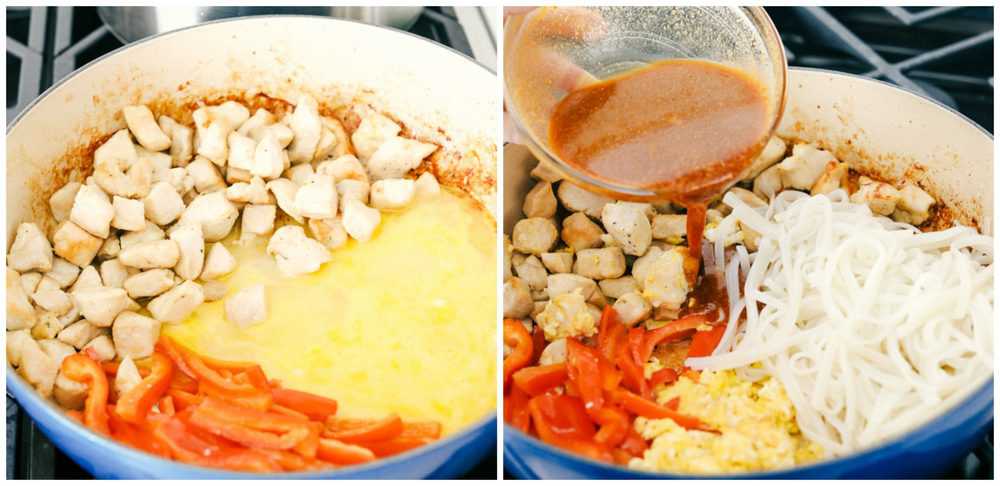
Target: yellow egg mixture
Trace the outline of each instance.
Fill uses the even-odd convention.
[[[381,223],[373,238],[364,244],[353,241],[332,252],[332,261],[313,274],[292,278],[281,277],[273,259],[265,253],[266,240],[243,246],[231,240],[226,243],[238,262],[237,269],[225,279],[229,294],[259,282],[266,285],[268,316],[265,322],[243,329],[225,321],[223,301],[203,304],[185,323],[166,327],[163,332],[200,352],[216,358],[259,362],[269,377],[279,379],[284,386],[338,399],[342,415],[371,417],[396,412],[405,419],[441,421],[446,435],[495,411],[496,397],[496,228],[491,216],[467,196],[443,190],[440,195],[417,202],[399,213],[383,213]]]

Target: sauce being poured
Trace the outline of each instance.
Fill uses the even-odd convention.
[[[764,87],[753,77],[739,69],[710,61],[678,59],[661,61],[572,91],[557,105],[549,124],[550,146],[562,160],[597,179],[611,183],[653,191],[663,199],[688,207],[688,239],[691,256],[699,257],[707,202],[737,180],[766,142],[770,125],[768,99]]]

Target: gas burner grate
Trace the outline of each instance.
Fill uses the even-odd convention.
[[[887,81],[909,90],[932,98],[961,112],[989,131],[993,132],[993,9],[988,7],[830,7],[773,7],[767,9],[779,31],[791,66],[813,67],[846,72]]]

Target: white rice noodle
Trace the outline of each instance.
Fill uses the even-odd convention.
[[[707,370],[735,369],[740,376],[753,381],[771,375],[780,381],[796,409],[798,425],[807,438],[821,445],[829,455],[842,455],[872,445],[916,427],[966,396],[993,373],[993,239],[964,226],[923,234],[912,226],[873,215],[867,206],[850,203],[846,192],[839,190],[822,197],[789,190],[778,194],[767,208],[752,208],[731,195],[723,200],[733,210],[719,226],[741,223],[761,234],[756,254],[739,245],[728,263],[723,248],[715,247],[716,265],[724,271],[730,304],[728,326],[712,356],[687,359],[688,367]],[[740,289],[741,273],[746,280]]]

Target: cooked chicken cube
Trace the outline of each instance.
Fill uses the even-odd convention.
[[[287,155],[282,146],[275,136],[269,133],[262,138],[257,145],[254,154],[254,161],[252,169],[250,169],[251,174],[267,180],[278,178],[285,169],[285,162]]]
[[[166,235],[164,231],[155,225],[147,225],[143,230],[136,232],[131,232],[123,234],[120,238],[121,250],[127,249],[141,243],[160,240],[164,239]]]
[[[561,338],[549,343],[542,351],[539,357],[539,365],[546,366],[565,362],[567,357],[566,342],[566,338]]]
[[[776,165],[767,169],[755,178],[753,184],[753,192],[763,198],[771,199],[783,189],[782,173],[778,166]]]
[[[129,275],[127,268],[117,259],[111,259],[101,263],[100,268],[100,274],[103,285],[107,287],[122,288]]]
[[[371,193],[370,197],[372,206],[380,210],[399,210],[405,208],[413,199],[415,191],[415,185],[413,180],[407,179],[382,179],[374,182],[371,186]]]
[[[573,254],[565,251],[559,251],[561,252],[547,253],[541,253],[541,261],[548,270],[553,273],[569,273],[572,271],[573,259]]]
[[[546,339],[550,341],[565,337],[592,336],[597,332],[597,319],[590,311],[582,294],[578,291],[558,295],[551,299],[542,312],[538,314],[536,321],[543,331]]]
[[[783,157],[786,151],[786,143],[780,138],[776,136],[772,136],[767,143],[762,151],[753,162],[742,174],[742,181],[751,181],[764,171],[779,162]]]
[[[134,245],[122,250],[118,259],[126,266],[142,269],[157,268],[172,268],[178,263],[180,256],[180,250],[176,242],[172,240],[156,240],[141,243]]]
[[[515,267],[515,271],[519,278],[529,285],[532,291],[537,291],[544,290],[547,284],[546,280],[547,272],[539,259],[534,255],[530,255],[525,260]]]
[[[172,288],[175,284],[174,274],[171,270],[165,269],[152,269],[129,276],[123,281],[123,287],[131,298],[136,299],[146,297],[153,297],[161,294]]]
[[[70,289],[70,293],[85,289],[102,287],[102,280],[96,267],[92,265],[83,268],[80,274]]]
[[[131,358],[125,357],[119,364],[113,385],[116,396],[121,396],[127,393],[142,381],[141,374]]]
[[[419,199],[433,196],[439,194],[440,190],[439,184],[435,176],[430,172],[424,172],[415,180],[415,199]]]
[[[255,152],[257,144],[252,138],[234,132],[229,134],[227,139],[229,148],[227,162],[227,167],[249,171],[253,169],[254,163]]]
[[[273,202],[269,193],[265,181],[259,177],[253,175],[249,182],[238,182],[228,187],[225,192],[227,199],[235,203],[268,204]]]
[[[847,187],[848,175],[848,166],[846,163],[834,162],[828,162],[822,173],[810,189],[811,195],[823,194],[827,194],[837,189]]]
[[[243,211],[241,226],[241,235],[268,235],[273,231],[276,214],[276,205],[262,205],[250,204],[245,207]]]
[[[220,300],[224,298],[228,290],[226,283],[219,281],[207,281],[202,283],[202,286],[205,302],[212,302]]]
[[[34,293],[43,277],[42,273],[34,272],[29,272],[20,275],[20,286],[26,295],[30,295]],[[52,280],[58,281],[54,276]]]
[[[21,363],[21,355],[23,348],[27,345],[27,341],[34,341],[29,330],[24,329],[6,332],[6,351],[7,359],[11,366],[18,367]]]
[[[55,339],[44,339],[38,341],[39,347],[55,362],[57,366],[61,365],[63,360],[68,356],[75,355],[77,351],[70,345]]]
[[[320,163],[316,168],[317,173],[333,176],[336,181],[353,180],[369,182],[369,178],[366,170],[356,157],[348,154],[337,158]]]
[[[136,359],[144,358],[152,355],[154,347],[160,333],[161,324],[156,320],[134,312],[126,311],[118,315],[113,324],[112,331],[113,340],[118,356]]]
[[[377,180],[391,178],[402,178],[410,171],[417,168],[423,160],[437,150],[437,145],[400,137],[392,137],[384,142],[367,161],[367,168],[372,179]]]
[[[105,191],[114,195],[130,197],[132,182],[128,176],[127,172],[137,161],[137,153],[126,128],[118,131],[94,152],[94,181]]]
[[[187,171],[194,183],[194,188],[200,193],[209,193],[225,189],[226,185],[224,180],[217,167],[208,159],[199,155],[185,167]]]
[[[342,219],[342,223],[347,233],[354,239],[360,242],[367,242],[372,236],[381,219],[380,212],[376,209],[370,208],[362,202],[354,199],[347,199],[344,203]]]
[[[157,182],[152,188],[142,203],[145,217],[154,223],[158,225],[164,226],[173,222],[183,213],[185,206],[181,197],[174,186],[166,182]],[[141,227],[136,230],[130,231],[141,231],[145,227]]]
[[[173,271],[181,278],[185,280],[195,280],[202,272],[205,256],[205,243],[200,226],[195,224],[182,224],[172,229],[169,239],[175,243],[180,254]]]
[[[213,280],[219,278],[228,274],[234,270],[236,266],[236,260],[225,246],[221,243],[214,243],[210,249],[206,258],[203,271],[200,278],[204,280]]]
[[[53,261],[53,250],[47,238],[38,226],[33,223],[21,223],[17,229],[14,241],[9,251],[7,263],[9,267],[19,272],[24,272],[32,270],[47,272],[52,269]]]
[[[171,138],[170,153],[172,161],[172,165],[176,167],[182,167],[186,166],[193,156],[193,131],[190,127],[180,124],[168,116],[162,115],[158,118],[160,129]]]
[[[115,236],[111,236],[103,242],[101,247],[98,252],[97,257],[101,259],[109,259],[116,258],[121,249],[120,237]]]
[[[314,154],[311,156],[313,161],[324,160],[332,154],[338,143],[337,136],[330,129],[326,127],[325,122],[322,122],[319,139]]]
[[[185,281],[172,289],[158,296],[149,302],[147,307],[153,318],[161,322],[178,323],[182,321],[192,313],[204,300],[204,295],[200,285],[192,281]]]
[[[225,166],[228,156],[228,148],[227,141],[228,135],[231,131],[226,123],[220,120],[210,121],[204,126],[196,117],[196,133],[194,138],[195,152],[197,155],[209,160],[220,167]]]
[[[338,198],[334,179],[331,175],[317,174],[312,177],[308,183],[300,187],[295,196],[295,205],[302,216],[309,218],[325,219],[336,217],[338,208]]]
[[[309,219],[307,225],[313,238],[320,242],[328,249],[332,250],[340,247],[347,243],[348,235],[339,217],[330,219]]]
[[[79,267],[61,258],[54,258],[51,270],[44,275],[52,279],[58,284],[59,288],[65,288],[73,284],[76,280],[81,270]]]
[[[802,190],[809,190],[818,179],[830,162],[837,163],[833,155],[810,144],[798,144],[793,147],[792,156],[788,157],[777,166],[781,176],[782,184],[785,188],[792,188]]]
[[[684,249],[679,247],[664,252],[653,261],[643,280],[643,289],[642,296],[654,307],[664,306],[669,309],[677,310],[685,302],[687,294],[690,289],[684,270]]]
[[[503,292],[504,318],[522,318],[527,316],[533,309],[533,301],[531,295],[529,286],[522,279],[515,277],[511,277],[504,282]]]
[[[275,198],[278,207],[285,213],[301,224],[304,221],[302,216],[295,205],[296,194],[300,187],[288,179],[279,178],[268,182],[267,186]]]
[[[850,195],[850,201],[857,204],[866,204],[874,214],[878,215],[887,216],[893,214],[900,199],[900,191],[889,184],[873,180],[867,177],[862,176],[859,180],[859,187],[857,191]]]
[[[652,246],[645,256],[637,258],[632,265],[631,273],[634,278],[636,283],[640,289],[644,288],[644,283],[647,275],[653,264],[664,252],[670,250],[664,250],[656,246]]]
[[[672,244],[680,244],[686,236],[686,232],[687,216],[683,214],[659,214],[653,217],[652,226],[652,237],[656,239],[664,240]]]
[[[597,289],[596,283],[591,279],[580,275],[569,273],[558,273],[547,276],[547,287],[548,296],[552,298],[566,293],[579,292],[585,300],[589,300]]]
[[[252,179],[252,175],[249,170],[237,169],[230,166],[226,167],[225,179],[228,184],[232,184],[242,182],[249,183]]]
[[[894,220],[915,225],[919,225],[926,221],[929,217],[930,208],[935,202],[934,198],[922,189],[911,183],[907,183],[899,191],[900,198],[897,204],[896,209],[892,215]]]
[[[555,216],[557,206],[557,202],[551,184],[546,182],[539,182],[529,191],[525,197],[522,209],[526,217],[530,218],[535,217],[540,217],[549,218]]]
[[[307,95],[301,95],[290,118],[289,126],[295,135],[288,149],[289,160],[294,164],[312,161],[321,136],[323,127],[318,110],[318,105],[315,99]]]
[[[51,211],[56,222],[61,222],[68,219],[77,193],[82,185],[78,182],[69,182],[61,188],[54,192],[49,199],[49,203]]]
[[[640,256],[646,253],[652,240],[652,229],[647,213],[649,206],[642,204],[623,202],[608,203],[603,208],[601,217],[604,226],[626,254]],[[580,259],[578,254],[578,264]]]
[[[512,241],[515,250],[536,255],[547,252],[553,247],[558,237],[558,232],[555,225],[551,219],[543,218],[528,218],[520,220],[516,223],[513,229]]]
[[[226,198],[223,190],[211,193],[199,195],[186,208],[180,219],[180,224],[197,223],[201,225],[204,239],[210,242],[220,241],[228,235],[233,227],[238,216],[239,212],[235,205]]]
[[[607,248],[581,250],[577,252],[573,269],[573,273],[597,280],[611,278],[616,278],[622,276],[626,269],[625,257],[621,248],[615,247],[605,247]]]
[[[55,379],[53,393],[53,398],[62,408],[70,410],[83,410],[89,387],[89,385],[69,379],[65,374],[60,371]]]
[[[582,212],[577,212],[564,219],[561,234],[563,241],[571,248],[577,251],[584,249],[600,247],[602,243],[601,237],[604,233],[600,226],[593,222],[587,215]]]
[[[152,151],[162,151],[168,149],[171,144],[171,140],[161,129],[157,123],[151,111],[146,106],[140,105],[124,106],[123,113],[127,125],[129,129],[141,145],[145,148]]]
[[[115,317],[129,306],[130,300],[124,289],[118,288],[100,287],[84,289],[73,292],[72,297],[82,316],[93,325],[100,327],[110,327]]]
[[[635,292],[639,292],[640,290],[635,278],[631,276],[624,276],[618,278],[601,280],[598,284],[600,289],[605,296],[614,299],[618,299],[629,293]]]
[[[304,231],[301,227],[293,225],[287,225],[278,229],[270,239],[266,248],[267,253],[275,258],[279,270],[286,278],[316,272],[323,263],[330,261],[331,255],[322,244],[306,236]]]
[[[292,166],[284,172],[283,176],[300,186],[308,183],[316,171],[311,164],[298,164]]]
[[[34,326],[37,321],[37,316],[27,294],[22,286],[20,277],[17,272],[8,267],[6,275],[7,309],[6,330],[11,331],[25,329],[29,329]]]
[[[86,320],[81,320],[67,326],[58,333],[57,339],[80,350],[96,336],[100,334],[100,329]]]
[[[762,208],[767,207],[768,203],[756,194],[748,190],[738,187],[734,187],[728,190],[726,195],[731,194],[744,203],[753,208]]]
[[[69,220],[95,236],[102,238],[108,238],[110,226],[115,214],[115,210],[106,194],[98,188],[84,184],[77,193]]]
[[[550,183],[556,183],[563,179],[563,175],[548,162],[540,161],[530,173],[530,175],[535,178]]]
[[[32,299],[39,307],[56,315],[61,315],[69,311],[72,307],[72,303],[68,294],[58,288],[57,284],[53,283],[51,286],[39,285],[38,289],[32,295]],[[52,281],[46,277],[42,282],[43,283],[47,280]]]
[[[114,215],[111,221],[111,226],[118,229],[129,231],[138,231],[144,229],[146,222],[144,212],[144,206],[143,201],[141,201],[114,196],[112,204]]]
[[[83,267],[89,265],[103,245],[102,239],[92,235],[71,221],[64,221],[56,230],[53,236],[54,250],[55,254],[78,266]],[[19,268],[12,264],[13,269]],[[44,247],[48,248],[47,241]]]
[[[401,131],[401,127],[389,118],[376,112],[372,112],[363,117],[360,124],[351,136],[351,140],[357,154],[361,160],[366,161],[376,152],[385,141],[396,136]]]
[[[59,370],[59,365],[48,355],[44,352],[36,341],[32,339],[21,340],[18,372],[46,399],[51,396],[55,380]]]
[[[330,152],[323,157],[331,157],[336,158],[353,153],[353,148],[351,143],[351,139],[342,123],[338,119],[329,117],[323,117],[322,119],[325,129],[330,131],[333,134],[335,141],[334,145]],[[320,155],[318,146],[316,160],[321,160],[322,158]]]
[[[576,212],[583,212],[588,216],[595,218],[601,218],[603,209],[606,204],[614,202],[612,199],[590,192],[565,180],[559,183],[557,194],[559,199],[567,209]]]
[[[613,306],[617,312],[623,324],[627,326],[633,326],[649,317],[652,309],[651,305],[637,292],[630,292],[617,299]]]
[[[240,135],[247,136],[255,139],[258,135],[268,127],[276,122],[274,115],[264,108],[259,108],[244,122],[237,128],[236,132]]]
[[[81,352],[89,356],[99,362],[110,361],[114,359],[116,354],[113,342],[110,336],[104,334],[100,334],[85,345]]]
[[[369,201],[369,195],[370,187],[369,182],[352,179],[345,179],[336,183],[337,192],[340,197],[340,204],[342,208],[347,199],[354,199],[366,205]]]
[[[267,319],[268,310],[265,286],[258,284],[243,289],[237,292],[226,299],[224,305],[226,320],[241,328],[245,328],[262,322]]]

